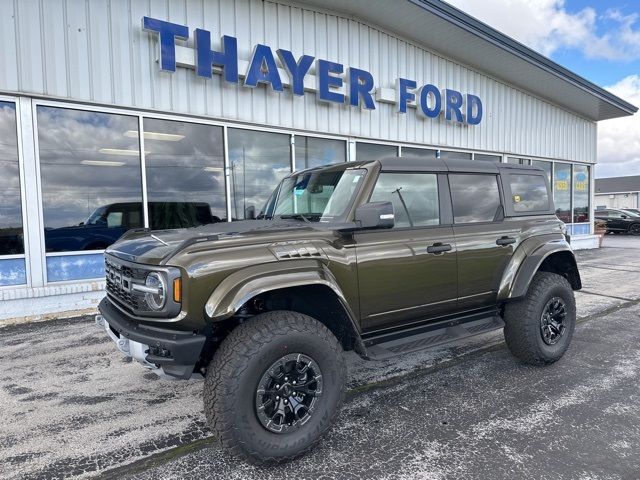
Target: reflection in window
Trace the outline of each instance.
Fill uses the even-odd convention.
[[[127,229],[143,227],[140,157],[137,131],[138,123],[137,117],[42,106],[38,106],[37,113],[39,152],[46,252],[104,249],[117,240]]]
[[[407,147],[403,147],[401,151],[402,157],[410,157],[426,159],[433,159],[437,158],[437,150],[431,149],[426,149]]]
[[[372,161],[390,157],[398,157],[398,150],[397,146],[358,142],[356,144],[356,161]]]
[[[440,150],[440,158],[444,160],[471,160],[471,153]]]
[[[477,154],[474,154],[474,160],[479,161],[488,161],[493,162],[500,163],[502,157],[498,155],[480,154],[475,153]]]
[[[151,119],[144,119],[145,163],[146,162],[149,221],[150,228],[154,230],[174,228],[184,228],[223,221],[226,217],[224,163],[223,134],[221,127],[174,121]]]
[[[510,188],[512,196],[513,208],[515,212],[524,212],[549,211],[549,200],[547,192],[547,188],[543,176],[539,174],[518,174],[509,174]]]
[[[333,169],[307,172],[294,175],[284,180],[277,196],[277,203],[273,215],[284,218],[290,217],[312,222],[329,221],[345,215],[347,209],[353,200],[362,183],[366,170],[362,169],[346,169],[341,166]]]
[[[378,179],[370,200],[372,202],[386,201],[394,203],[395,223],[395,228],[439,225],[439,204],[437,184],[437,176],[433,174],[427,174],[381,173]]]
[[[17,141],[16,113],[15,104],[0,101],[0,168],[2,172],[0,176],[0,255],[11,255],[24,254],[20,183]]]
[[[295,135],[295,169],[299,170],[337,163],[346,162],[346,142],[341,140],[329,139],[301,136]]]
[[[252,210],[256,214],[262,209],[270,195],[281,179],[290,173],[291,169],[290,150],[290,135],[239,129],[228,129],[228,138],[229,158],[231,173],[231,200],[233,220],[251,218]]]
[[[581,165],[575,164],[573,167],[573,223],[588,222],[589,220],[589,185],[590,181],[589,176],[589,167],[585,165]]]
[[[453,207],[454,219],[455,223],[490,222],[496,220],[500,205],[500,196],[498,188],[497,179],[496,175],[460,174],[450,174],[449,178]]]
[[[532,166],[543,169],[547,175],[547,179],[551,185],[552,170],[552,163],[547,161],[533,160],[531,162]]]
[[[530,165],[530,161],[529,159],[513,157],[508,157],[507,159],[507,163],[513,164],[526,165]]]
[[[554,170],[554,180],[553,184],[555,211],[558,218],[565,223],[571,223],[571,164],[555,163]]]

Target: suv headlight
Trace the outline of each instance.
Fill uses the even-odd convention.
[[[167,288],[165,279],[160,273],[153,272],[148,274],[145,281],[145,287],[147,287],[145,298],[146,302],[152,310],[159,311],[163,309],[167,300]]]

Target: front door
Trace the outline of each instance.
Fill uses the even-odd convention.
[[[370,201],[391,201],[394,205],[395,227],[391,229],[364,231],[355,234],[362,327],[367,331],[410,323],[413,321],[438,316],[455,308],[457,293],[456,252],[452,226],[441,224],[438,175],[434,173],[411,173],[381,172]]]

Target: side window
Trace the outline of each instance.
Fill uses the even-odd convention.
[[[113,211],[115,212],[110,212],[107,216],[107,224],[108,228],[122,227],[123,212],[121,211]]]
[[[414,174],[398,173],[381,173],[378,179],[370,200],[371,202],[382,201],[391,201],[394,206],[396,228],[439,225],[439,205],[437,181],[437,175],[421,173]]]
[[[450,174],[449,178],[453,207],[454,221],[456,223],[490,222],[495,220],[500,209],[500,198],[497,180],[497,176],[493,175],[479,174]]]
[[[512,196],[513,208],[515,212],[526,212],[545,211],[549,209],[549,199],[546,185],[543,176],[530,174],[509,174],[510,187]]]

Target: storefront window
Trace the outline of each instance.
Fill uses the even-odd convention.
[[[144,119],[144,142],[150,228],[154,230],[174,228],[183,228],[224,221],[226,216],[223,135],[223,131],[221,127],[174,121],[151,119]],[[137,129],[127,133],[133,137],[137,137]]]
[[[0,101],[0,166],[2,170],[0,177],[0,255],[19,255],[24,254],[21,196],[17,140],[16,111],[14,103]]]
[[[555,163],[554,172],[554,180],[553,185],[555,210],[558,218],[565,223],[571,223],[571,164]]]
[[[501,162],[502,157],[498,155],[480,154],[475,153],[477,154],[474,154],[474,160],[479,161],[487,161],[499,163]]]
[[[543,169],[546,172],[549,183],[551,183],[552,169],[552,164],[553,163],[545,161],[533,160],[531,162],[532,166]]]
[[[573,222],[576,223],[589,222],[589,167],[585,165],[576,165],[573,166]]]
[[[507,159],[507,163],[523,165],[530,165],[530,161],[529,159],[514,157],[508,157]]]
[[[258,214],[281,179],[291,172],[290,135],[239,129],[228,129],[228,138],[229,158],[231,173],[231,195],[232,219],[236,220],[248,218]]]
[[[471,160],[472,158],[471,153],[440,150],[440,158],[444,160]]]
[[[103,249],[113,243],[130,228],[143,227],[140,157],[138,139],[138,121],[137,117],[43,106],[37,107],[38,136],[46,252],[53,252]]]
[[[372,161],[382,159],[380,158],[394,157],[398,157],[398,147],[391,145],[386,145],[369,143],[357,142],[356,145],[356,160],[361,161]]]
[[[341,140],[328,139],[295,135],[295,169],[299,170],[343,162],[346,162],[346,142]]]
[[[407,147],[403,147],[401,151],[402,157],[412,157],[426,159],[433,159],[437,158],[437,150],[431,149],[426,149]]]

